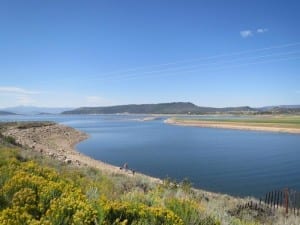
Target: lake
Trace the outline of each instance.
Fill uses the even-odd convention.
[[[45,115],[41,116],[0,116],[0,121],[9,121],[48,120],[59,122],[83,131],[89,134],[90,138],[78,144],[77,149],[81,152],[92,157],[120,167],[127,161],[130,168],[154,177],[164,178],[169,177],[178,181],[188,178],[195,187],[210,191],[230,194],[236,196],[248,196],[263,197],[266,192],[287,187],[300,190],[300,135],[292,134],[222,129],[176,126],[163,123],[164,117],[149,121],[140,121],[147,116],[139,115]]]

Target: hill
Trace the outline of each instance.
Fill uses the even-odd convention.
[[[275,108],[291,109],[300,109],[300,105],[280,105],[276,106],[265,106],[260,108],[260,109],[265,110],[271,110]]]
[[[14,107],[10,107],[1,109],[4,111],[10,112],[14,114],[32,115],[37,115],[41,113],[46,114],[59,114],[64,111],[73,109],[71,108],[65,108],[67,107],[61,108],[41,107],[31,106],[30,106],[18,106]]]
[[[287,114],[296,113],[300,113],[300,105],[280,105],[278,106],[268,106],[260,108],[258,109],[262,112],[272,113],[279,114]]]
[[[0,115],[17,115],[15,113],[4,111],[0,111]]]
[[[68,111],[63,112],[63,114],[113,114],[122,113],[143,114],[198,114],[219,113],[254,112],[258,110],[251,108],[247,106],[243,107],[214,108],[212,107],[201,107],[189,102],[174,102],[172,103],[146,104],[142,104],[138,105],[139,104],[121,105],[116,106],[98,107],[83,107]]]

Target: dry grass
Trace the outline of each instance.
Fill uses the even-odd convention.
[[[176,117],[168,119],[165,122],[170,124],[186,126],[210,127],[213,128],[237,129],[244,130],[253,130],[264,131],[279,132],[296,133],[300,133],[300,116],[252,116],[250,117],[238,117],[233,119],[231,118],[225,119],[222,117],[215,117],[212,119],[187,118],[176,118]]]

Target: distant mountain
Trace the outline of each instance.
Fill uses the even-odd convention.
[[[199,114],[218,113],[222,113],[249,112],[249,111],[253,112],[258,111],[254,109],[247,106],[241,107],[216,108],[208,107],[200,107],[192,103],[188,102],[174,102],[172,103],[146,104],[142,104],[138,105],[136,104],[124,105],[101,107],[83,107],[76,109],[63,112],[63,114],[114,114],[121,113],[144,114]]]
[[[278,106],[267,106],[260,108],[258,109],[263,112],[276,113],[300,113],[300,105],[280,105]]]
[[[41,114],[59,114],[66,110],[70,110],[73,108],[56,108],[44,107],[26,106],[15,106],[17,107],[12,107],[1,109],[1,110],[17,114],[34,115]]]
[[[15,115],[15,113],[4,111],[0,111],[0,115]]]
[[[63,114],[107,114],[126,113],[141,114],[162,113],[166,114],[167,113],[183,113],[194,112],[198,110],[197,106],[191,103],[187,103],[180,102],[176,103],[172,103],[150,104],[143,104],[139,105],[135,104],[126,105],[122,105],[103,107],[82,107],[74,110],[68,111],[63,112]]]
[[[295,109],[300,109],[300,105],[279,105],[278,107],[282,108]]]
[[[300,105],[280,105],[276,106],[265,106],[257,109],[266,110],[271,110],[275,108],[279,108],[290,109],[296,109],[300,108]]]
[[[64,114],[117,114],[121,113],[140,114],[226,114],[272,114],[291,114],[293,113],[300,114],[300,105],[290,105],[268,106],[258,108],[254,108],[247,106],[218,108],[214,107],[206,107],[198,106],[192,103],[188,102],[174,102],[170,103],[148,104],[137,104],[121,105],[101,107],[83,107],[75,109],[71,108],[56,108],[44,107],[24,106],[12,107],[8,108],[0,109],[0,115],[11,115],[15,114],[32,115],[37,115]]]

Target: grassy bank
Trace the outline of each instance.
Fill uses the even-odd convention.
[[[247,117],[236,118],[234,119],[230,119],[206,120],[204,121],[212,121],[232,123],[236,123],[254,126],[259,125],[274,127],[298,128],[300,128],[300,116],[296,115],[292,116],[293,115],[284,115],[280,116],[278,115],[276,116],[256,116],[247,118]]]
[[[167,120],[166,122],[172,124],[190,126],[208,127],[221,128],[233,129],[252,130],[270,131],[279,132],[296,133],[300,133],[300,116],[290,116],[292,115],[287,116],[281,115],[283,116],[259,116],[228,118],[224,119],[223,117],[215,117],[212,119],[187,118],[183,118],[175,117]]]
[[[173,186],[167,182],[159,186],[152,184],[145,180],[140,180],[123,176],[107,176],[92,168],[76,168],[18,149],[1,145],[0,150],[0,224],[71,224],[175,224],[220,224],[216,218],[207,213],[204,206],[198,202],[200,196],[194,199],[189,195],[190,187],[186,184],[180,188]]]
[[[194,189],[187,180],[177,183],[167,179],[160,184],[139,176],[130,176],[119,174],[108,174],[89,166],[78,167],[74,165],[65,163],[38,153],[27,147],[16,146],[13,138],[0,136],[0,224],[10,225],[29,224],[51,224],[55,225],[72,224],[83,224],[92,225],[101,224],[105,225],[112,224],[117,225],[134,224],[138,225],[147,224],[160,225],[164,224],[169,225],[183,224],[192,225],[208,225],[227,224],[238,225],[271,224],[299,224],[299,219],[293,216],[285,217],[281,210],[273,212],[266,209],[260,210],[246,209],[238,210],[238,206],[247,203],[250,199],[238,199],[226,195],[216,194]]]

